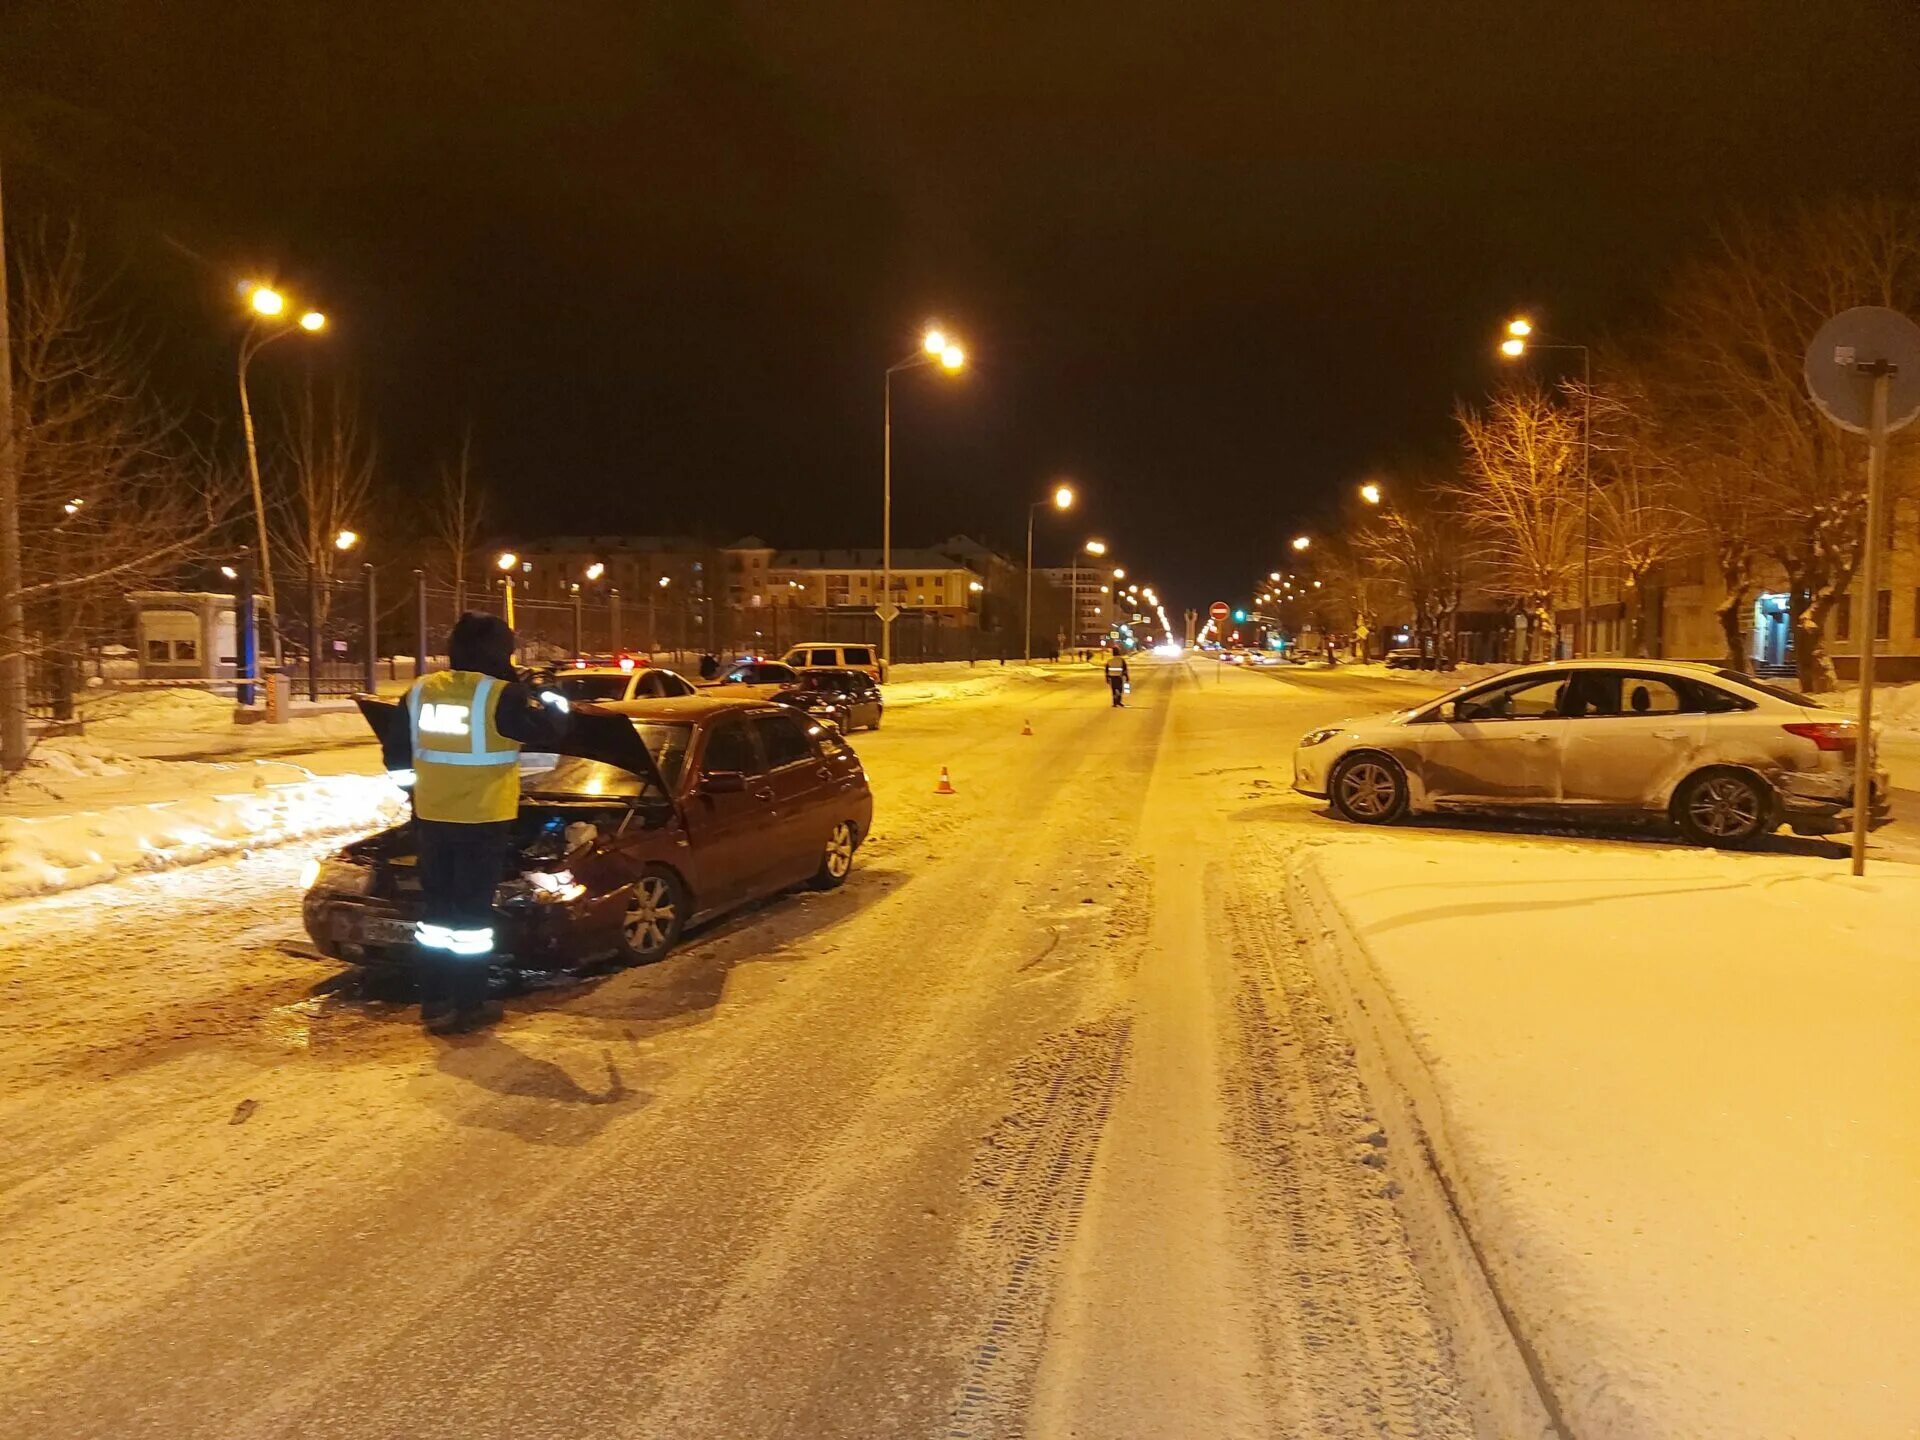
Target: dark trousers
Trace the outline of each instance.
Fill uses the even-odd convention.
[[[1109,679],[1111,689],[1113,706],[1118,707],[1122,705],[1125,688],[1125,682],[1123,678],[1116,676]]]
[[[512,821],[466,824],[416,819],[418,873],[423,895],[422,921],[468,934],[489,929],[494,924],[493,897],[509,853]],[[422,1011],[476,1009],[485,1001],[491,953],[461,954],[422,945],[418,950],[418,985]]]

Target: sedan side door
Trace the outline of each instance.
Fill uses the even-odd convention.
[[[812,876],[818,867],[833,823],[829,817],[832,773],[808,733],[809,722],[797,715],[783,711],[759,714],[752,717],[767,764],[766,780],[773,792],[777,817],[766,887],[775,890]]]
[[[1494,682],[1449,702],[1430,718],[1413,727],[1409,739],[1418,757],[1421,783],[1428,803],[1439,809],[1518,809],[1549,806],[1558,803],[1560,756],[1568,723],[1560,709],[1570,676],[1567,672],[1557,671],[1513,681]]]
[[[723,909],[761,892],[776,851],[772,833],[778,824],[774,790],[769,783],[756,734],[744,716],[725,716],[712,723],[704,737],[685,811],[691,851],[690,876],[700,911]]]
[[[1661,809],[1681,775],[1690,770],[1703,740],[1704,708],[1694,687],[1682,678],[1621,669],[1584,672],[1581,676],[1581,703],[1569,721],[1561,768],[1562,801],[1568,808],[1595,811],[1641,811]]]

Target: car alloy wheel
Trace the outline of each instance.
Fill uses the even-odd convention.
[[[1743,845],[1755,839],[1764,827],[1768,808],[1766,798],[1751,779],[1735,773],[1721,772],[1698,777],[1688,784],[1681,798],[1680,824],[1690,839],[1705,845]]]
[[[1361,823],[1386,823],[1398,818],[1405,805],[1405,783],[1397,767],[1384,758],[1376,755],[1363,754],[1340,762],[1332,778],[1331,795],[1334,807],[1343,817]]]
[[[643,873],[629,892],[623,917],[621,936],[623,947],[629,957],[642,961],[650,961],[663,957],[677,939],[684,919],[684,894],[671,873],[656,869]]]
[[[829,836],[815,880],[817,888],[828,889],[837,887],[844,882],[851,870],[856,843],[854,827],[850,822],[842,821],[835,824]]]

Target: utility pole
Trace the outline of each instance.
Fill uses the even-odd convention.
[[[23,767],[28,753],[25,634],[19,517],[19,481],[14,436],[11,372],[10,307],[7,282],[4,205],[0,200],[0,768],[10,771]]]

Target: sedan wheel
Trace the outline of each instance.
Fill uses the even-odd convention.
[[[1765,831],[1771,812],[1770,798],[1759,783],[1750,777],[1730,770],[1693,776],[1683,785],[1676,799],[1675,818],[1684,836],[1695,844],[1720,847],[1738,847],[1750,844]]]
[[[855,829],[850,822],[842,821],[835,825],[827,841],[820,865],[813,882],[817,889],[833,889],[843,884],[851,870],[856,843]]]
[[[1358,823],[1381,824],[1397,821],[1405,811],[1407,800],[1406,782],[1398,766],[1380,754],[1361,753],[1341,760],[1331,776],[1330,797],[1334,810],[1344,818]]]
[[[686,917],[687,903],[685,891],[677,876],[665,868],[653,867],[644,872],[629,892],[621,925],[621,948],[626,958],[632,962],[649,963],[663,958],[678,940]]]

